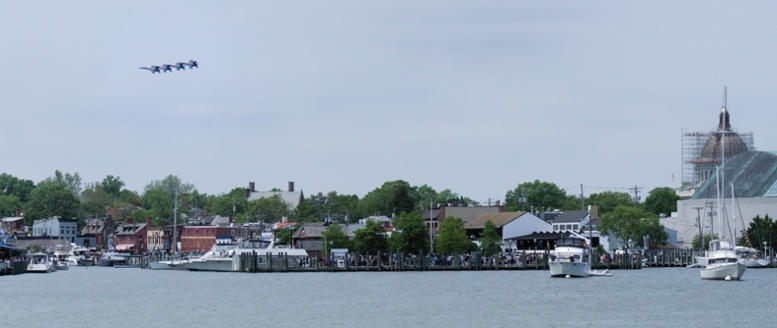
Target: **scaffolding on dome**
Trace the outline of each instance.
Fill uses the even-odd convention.
[[[721,132],[717,131],[703,132],[689,132],[682,129],[681,155],[682,163],[682,173],[681,182],[683,187],[692,188],[697,187],[707,179],[704,176],[704,171],[709,169],[710,165],[714,166],[720,163],[720,159],[716,158],[711,161],[707,158],[702,158],[702,149],[709,143],[711,138],[720,136]],[[753,132],[743,133],[739,133],[729,128],[724,134],[731,136],[739,136],[748,148],[744,151],[755,151]],[[740,152],[736,152],[732,155],[726,154],[726,159]]]

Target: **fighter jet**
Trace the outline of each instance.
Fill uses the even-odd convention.
[[[161,70],[160,72],[161,67],[159,66],[153,66],[149,67],[140,67],[140,69],[142,69],[149,70],[152,74],[159,73],[161,74]]]
[[[172,72],[172,69],[173,65],[165,64],[163,64],[162,67],[162,72]]]
[[[185,70],[185,67],[186,63],[182,62],[178,62],[172,66],[176,68],[176,71]]]
[[[190,69],[195,67],[198,68],[198,65],[197,61],[191,60],[187,63],[184,63],[189,66]]]

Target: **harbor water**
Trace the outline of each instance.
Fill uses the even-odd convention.
[[[359,272],[269,273],[230,273],[144,270],[103,267],[73,267],[69,270],[45,274],[26,274],[0,277],[2,301],[0,316],[4,327],[257,327],[624,327],[684,326],[689,327],[765,327],[774,324],[777,269],[749,269],[741,281],[701,281],[698,269],[680,268],[653,268],[611,271],[614,276],[573,279],[550,278],[548,271]]]

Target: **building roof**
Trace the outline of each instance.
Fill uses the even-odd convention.
[[[483,229],[486,221],[490,221],[494,223],[497,228],[501,227],[527,213],[528,212],[499,212],[497,213],[488,213],[482,214],[469,221],[465,223],[465,229]]]
[[[276,195],[280,196],[283,201],[288,204],[293,211],[296,207],[300,204],[304,197],[302,191],[252,191],[248,197],[248,201],[265,198],[270,198]]]
[[[135,223],[133,224],[124,224],[119,227],[115,233],[115,235],[133,235],[135,234],[144,228],[145,228],[146,224],[147,223]]]
[[[553,223],[578,223],[588,216],[588,210],[571,210],[569,211],[565,211],[558,216]]]
[[[323,222],[310,222],[305,224],[293,234],[292,238],[296,239],[300,238],[304,236],[307,238],[323,238],[323,232],[327,230],[327,229],[330,224]],[[345,226],[340,226],[344,234],[350,237],[354,236],[349,227]]]
[[[724,189],[724,195],[727,199],[731,197],[731,185],[733,182],[734,190],[734,197],[739,198],[777,197],[777,153],[773,152],[754,151],[750,151],[732,157],[727,159],[725,163],[723,182],[727,185]],[[699,199],[716,198],[716,187],[718,183],[718,178],[714,175],[707,179],[690,199]]]

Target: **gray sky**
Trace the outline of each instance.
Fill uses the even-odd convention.
[[[307,194],[334,191],[362,196],[386,182],[401,179],[412,185],[448,189],[482,202],[499,199],[523,181],[550,181],[576,195],[582,183],[586,194],[639,186],[644,197],[653,187],[679,186],[681,174],[681,129],[708,131],[716,128],[723,87],[727,86],[732,126],[741,132],[753,132],[758,150],[777,150],[772,109],[777,102],[775,1],[670,1],[648,2],[592,1],[235,1],[101,1],[49,2],[5,1],[0,4],[1,49],[0,102],[2,113],[0,171],[37,183],[59,171],[80,174],[84,182],[100,181],[108,175],[120,176],[128,188],[142,193],[146,184],[173,174],[207,194],[221,194],[255,181],[258,189],[285,188],[289,180]],[[197,59],[200,69],[153,75],[139,67]]]

